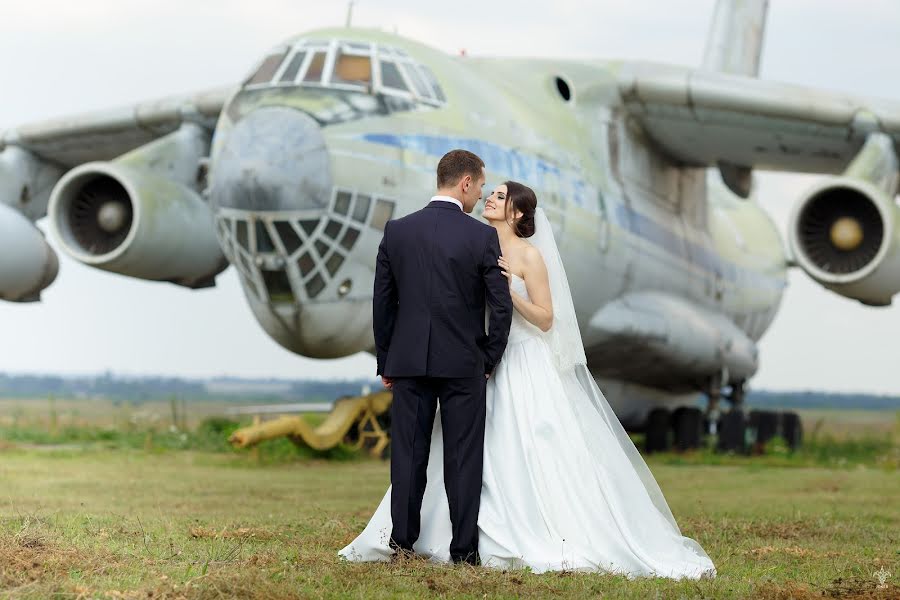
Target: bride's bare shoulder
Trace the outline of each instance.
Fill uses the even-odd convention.
[[[530,245],[526,244],[526,246],[522,251],[522,257],[524,265],[528,268],[546,269],[541,252],[536,248]]]

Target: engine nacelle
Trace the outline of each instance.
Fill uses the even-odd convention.
[[[40,159],[25,149],[15,146],[8,146],[0,152],[0,203],[10,206],[33,222],[45,215],[50,194],[54,185],[59,179],[62,173],[61,169]]]
[[[57,256],[40,231],[21,212],[0,203],[0,258],[0,299],[25,302],[39,300],[40,292],[51,284],[57,276],[59,267]]]
[[[147,280],[167,281],[194,288],[212,285],[215,276],[229,264],[219,248],[210,208],[194,189],[152,171],[119,162],[95,162],[81,165],[65,175],[53,190],[48,210],[52,229],[62,248],[76,260],[97,268]]]
[[[794,207],[789,223],[788,236],[794,261],[811,277],[827,288],[843,296],[856,299],[867,305],[880,306],[890,305],[894,294],[900,291],[900,252],[898,248],[900,210],[893,198],[874,185],[862,180],[850,177],[835,177],[824,180],[811,187]]]

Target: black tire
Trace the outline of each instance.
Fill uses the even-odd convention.
[[[755,453],[762,453],[766,443],[778,434],[779,424],[779,414],[771,411],[759,411],[755,410],[750,413],[749,418],[750,426],[754,431],[754,436],[755,440],[753,449]]]
[[[685,451],[700,448],[702,439],[703,415],[699,408],[693,407],[680,407],[673,412],[672,416],[674,436],[674,446],[677,451]]]
[[[794,451],[801,447],[803,434],[802,423],[799,415],[793,412],[786,412],[782,414],[782,435],[791,450]]]
[[[733,384],[729,399],[733,407],[741,407],[745,399],[746,391],[744,387],[745,382],[741,381],[740,382]]]
[[[671,446],[670,435],[670,423],[671,425],[670,411],[665,408],[655,408],[648,414],[645,437],[645,449],[648,453],[668,451]]]
[[[745,448],[746,419],[743,411],[733,409],[723,415],[719,423],[717,450],[724,452],[745,453]]]

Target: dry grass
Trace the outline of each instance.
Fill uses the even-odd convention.
[[[352,598],[489,597],[544,598],[554,596],[594,598],[898,598],[900,509],[888,499],[900,497],[900,481],[895,472],[877,469],[768,468],[724,466],[673,466],[650,461],[684,533],[698,540],[715,561],[720,575],[712,581],[680,582],[652,579],[628,581],[620,577],[575,573],[539,575],[410,561],[400,564],[349,564],[340,562],[335,553],[362,529],[388,484],[387,464],[365,460],[345,462],[305,461],[258,465],[246,456],[177,452],[73,450],[58,451],[0,450],[0,598]],[[879,584],[876,572],[891,573]]]
[[[900,426],[900,417],[896,411],[819,409],[802,409],[796,411],[801,419],[804,430],[807,434],[817,433],[819,435],[830,436],[840,439],[844,439],[872,435],[883,435],[896,432]]]
[[[166,399],[144,401],[139,403],[116,402],[106,399],[83,399],[61,398],[52,400],[43,398],[0,398],[0,426],[37,425],[49,427],[55,422],[56,427],[146,427],[166,428],[173,422],[170,402]],[[208,400],[190,401],[185,419],[187,426],[193,428],[205,418],[224,414],[226,409],[243,403]]]

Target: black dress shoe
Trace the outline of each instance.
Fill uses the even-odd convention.
[[[476,551],[463,555],[457,555],[451,557],[453,563],[458,564],[468,564],[474,566],[480,565],[480,557],[477,551]]]
[[[391,557],[391,562],[400,562],[414,558],[417,556],[412,548],[406,548],[401,546],[391,539],[388,545],[395,552]]]

